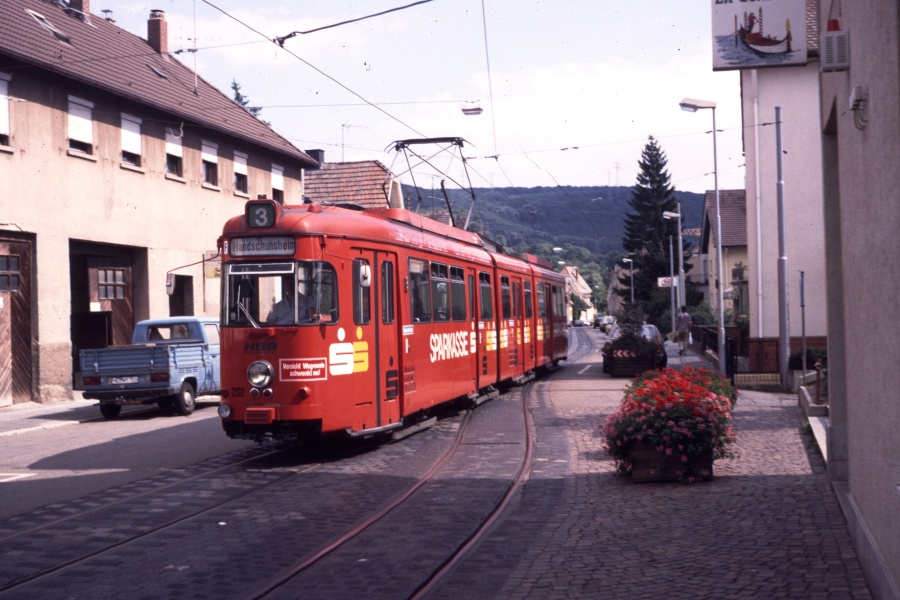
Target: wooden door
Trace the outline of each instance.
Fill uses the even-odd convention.
[[[32,285],[33,243],[27,240],[0,239],[0,406],[32,400],[34,354],[36,350],[33,344],[32,319]]]
[[[134,323],[133,300],[133,287],[131,263],[128,259],[116,257],[90,256],[88,260],[88,275],[91,312],[106,312],[110,314],[111,344],[115,346],[130,344]]]

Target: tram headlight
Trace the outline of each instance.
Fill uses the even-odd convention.
[[[218,414],[220,418],[225,419],[231,416],[232,411],[230,406],[226,404],[220,404],[218,408]]]
[[[255,361],[248,367],[247,374],[248,380],[251,385],[255,387],[265,387],[271,382],[273,373],[272,367],[267,361]]]

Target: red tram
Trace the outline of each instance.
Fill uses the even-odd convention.
[[[477,234],[454,228],[402,209],[357,210],[321,204],[283,206],[269,199],[248,201],[244,215],[228,220],[219,242],[222,259],[222,311],[221,362],[223,394],[219,412],[225,432],[234,439],[297,438],[341,431],[356,436],[385,432],[413,422],[435,405],[465,397],[477,402],[501,383],[521,381],[567,357],[565,282],[548,261],[529,255],[508,257]]]

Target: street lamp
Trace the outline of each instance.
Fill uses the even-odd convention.
[[[631,292],[631,302],[632,308],[635,303],[634,290],[633,267],[633,260],[630,258],[623,258],[621,262],[629,263],[631,282],[630,288]]]
[[[686,305],[684,281],[683,252],[682,229],[682,223],[679,202],[679,212],[664,211],[662,214],[665,219],[677,218],[678,224],[678,238],[679,260],[678,298],[678,307]]]
[[[724,306],[724,290],[722,256],[721,225],[720,204],[718,183],[717,160],[715,102],[695,99],[685,98],[678,104],[682,109],[689,112],[695,112],[701,109],[712,109],[712,123],[714,166],[715,203],[716,223],[716,245],[717,279],[718,321],[718,340],[719,372],[722,376],[727,376],[725,349]]]

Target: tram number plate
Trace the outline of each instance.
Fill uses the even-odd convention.
[[[131,376],[127,377],[110,377],[110,384],[131,384],[138,383],[139,378],[136,376]]]

